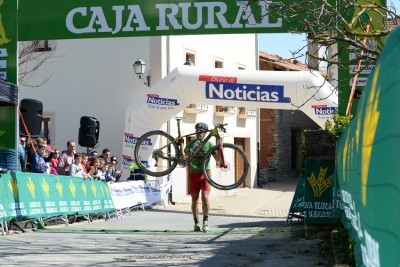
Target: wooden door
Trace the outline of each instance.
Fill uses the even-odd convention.
[[[235,155],[235,181],[238,181],[240,177],[239,176],[242,172],[243,174],[243,159],[237,155]],[[244,151],[245,151],[245,138],[235,138],[234,140],[234,144],[236,145]],[[246,187],[245,186],[245,182],[239,187],[240,188]]]

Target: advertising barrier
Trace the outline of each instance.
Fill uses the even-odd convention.
[[[8,221],[14,219],[19,219],[24,220],[55,216],[60,216],[76,214],[80,215],[84,215],[92,213],[111,212],[115,210],[107,185],[104,181],[88,179],[83,179],[79,177],[46,175],[42,174],[15,172],[0,173],[0,221]]]
[[[399,137],[400,127],[400,106],[398,102],[400,95],[399,68],[397,66],[400,59],[400,28],[395,28],[389,36],[375,69],[368,79],[366,87],[361,97],[356,114],[349,125],[342,134],[337,144],[336,161],[336,174],[340,189],[337,194],[341,197],[344,213],[342,221],[355,243],[355,255],[358,266],[400,266],[400,219],[399,204],[400,196],[399,161],[400,141]]]
[[[130,181],[115,183],[109,183],[108,185],[112,199],[117,210],[121,210],[140,205],[150,205],[156,203],[163,203],[163,197],[166,193],[166,192],[172,184],[171,182],[164,184],[160,186],[158,180],[151,180],[147,181]]]
[[[316,160],[306,159],[306,173],[304,193],[304,199],[305,221],[306,224],[320,224],[333,223],[334,219],[332,215],[332,205],[333,187],[334,161],[322,160]]]

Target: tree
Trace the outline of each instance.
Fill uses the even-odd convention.
[[[400,17],[397,13],[396,6],[392,1],[387,4],[385,0],[304,0],[288,1],[284,0],[273,2],[266,0],[259,0],[268,4],[258,6],[268,6],[268,12],[262,12],[253,6],[253,13],[264,14],[275,20],[281,18],[288,32],[293,33],[306,33],[308,43],[292,52],[294,59],[307,54],[306,63],[312,68],[311,61],[324,62],[327,68],[326,79],[338,89],[339,101],[339,112],[348,115],[356,108],[352,107],[353,97],[358,93],[357,98],[363,90],[355,89],[355,84],[358,80],[358,74],[362,73],[361,63],[365,66],[374,66],[383,48],[383,40],[400,21]],[[357,66],[355,73],[349,72],[349,65]],[[349,84],[352,80],[354,83],[349,91]]]
[[[39,69],[41,67],[52,62],[57,46],[57,41],[36,41],[32,42],[19,42],[18,61],[18,81],[20,85],[22,85],[34,88],[39,87],[45,83],[51,78],[52,74],[49,74],[47,78],[38,82],[31,82],[30,79]]]
[[[379,57],[382,46],[378,44],[377,46],[369,42],[364,43],[364,39],[379,39],[388,35],[393,27],[399,24],[400,16],[396,14],[396,8],[393,2],[386,6],[386,2],[378,0],[370,0],[354,1],[346,0],[342,1],[330,0],[299,0],[301,1],[277,2],[269,3],[269,14],[283,19],[289,26],[289,32],[294,33],[308,33],[309,44],[317,45],[323,53],[315,54],[309,56],[318,60],[323,61],[330,65],[357,63],[360,60],[373,62]],[[344,48],[349,48],[353,49],[357,56],[351,59],[338,61],[338,56],[342,53]],[[332,51],[331,47],[339,44],[343,44],[337,49],[336,53],[328,54],[327,51]],[[306,49],[308,46],[303,46],[293,53],[295,57]]]

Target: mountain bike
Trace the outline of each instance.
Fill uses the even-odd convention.
[[[224,128],[228,124],[217,124],[211,129],[199,132],[207,135],[188,157],[184,154],[185,142],[185,138],[196,135],[196,133],[182,135],[180,124],[182,118],[176,118],[177,121],[178,137],[174,138],[169,134],[161,130],[150,131],[141,136],[136,143],[134,154],[135,161],[137,162],[141,171],[151,176],[159,177],[169,174],[178,166],[185,168],[192,162],[195,157],[203,157],[202,168],[205,178],[213,187],[222,190],[230,190],[238,187],[243,183],[247,175],[249,168],[249,163],[246,155],[241,148],[233,144],[223,142],[223,135],[228,131]],[[202,148],[214,136],[216,140],[216,144],[204,155]],[[211,176],[207,171],[207,166],[211,166]]]

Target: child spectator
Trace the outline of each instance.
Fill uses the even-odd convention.
[[[80,153],[75,153],[74,158],[74,162],[70,165],[69,174],[69,175],[79,177],[85,178],[88,176],[86,175],[85,175],[82,164],[81,165],[82,157]]]
[[[60,154],[60,153],[56,148],[53,153],[52,158],[50,160],[50,174],[58,175],[58,161]]]
[[[86,175],[87,178],[91,178],[90,177],[88,170],[90,169],[88,159],[88,155],[85,153],[83,153],[81,154],[82,158],[81,164],[85,175]]]
[[[89,173],[91,177],[96,179],[105,180],[103,172],[101,168],[100,167],[100,160],[99,158],[95,158],[92,165],[90,170]]]
[[[48,167],[47,166],[43,156],[45,152],[46,146],[44,145],[39,145],[37,150],[37,154],[33,153],[32,155],[31,153],[32,172],[37,173],[46,173]]]
[[[102,171],[103,169],[104,177],[106,182],[115,182],[116,180],[116,178],[112,176],[111,169],[110,171],[109,164],[105,163],[104,165],[103,163]]]

